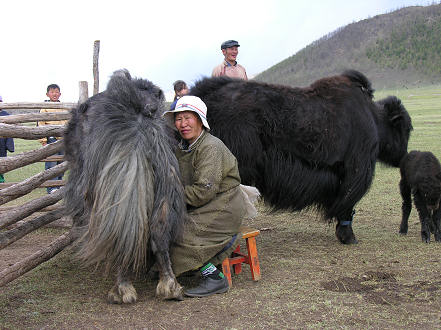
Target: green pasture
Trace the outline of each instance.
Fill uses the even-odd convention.
[[[356,207],[353,229],[360,243],[348,246],[340,244],[335,237],[335,225],[324,222],[313,212],[268,214],[261,204],[259,216],[246,224],[262,230],[257,240],[262,279],[258,282],[251,281],[248,267],[243,265],[243,274],[233,277],[233,287],[227,294],[198,299],[186,299],[181,302],[159,300],[154,297],[156,281],[141,279],[134,283],[140,297],[134,306],[109,305],[104,301],[112,280],[104,280],[91,269],[82,269],[68,250],[0,289],[0,329],[32,328],[65,329],[79,328],[96,329],[177,329],[273,329],[396,329],[441,328],[441,243],[421,243],[419,222],[416,210],[412,210],[407,237],[398,234],[401,217],[401,198],[399,194],[399,170],[378,164],[372,187]],[[409,150],[431,151],[441,160],[441,85],[426,88],[380,91],[375,92],[376,101],[391,94],[399,97],[411,116],[414,129],[409,142]],[[42,170],[45,164],[41,163],[6,174],[6,181],[19,181]],[[42,229],[25,240],[36,240],[62,234],[61,230]],[[36,148],[34,142],[16,140],[17,151]],[[0,259],[6,253],[13,253],[16,242],[4,251],[0,251]],[[178,279],[184,285],[192,284],[192,279]]]
[[[22,167],[11,171],[5,174],[5,182],[20,182],[45,170],[45,162],[38,162],[33,164]],[[14,139],[15,149],[15,153],[8,153],[8,156],[13,156],[23,152],[29,151],[40,148],[42,145],[38,141],[34,140]],[[6,204],[6,206],[23,204],[24,201],[36,198],[45,194],[46,194],[46,188],[37,188],[29,194],[22,197],[16,200],[10,202]]]

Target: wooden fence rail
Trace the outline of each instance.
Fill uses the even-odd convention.
[[[63,187],[53,194],[26,201],[23,205],[5,206],[0,208],[0,229],[7,229],[12,225],[16,226],[0,233],[0,249],[4,248],[37,228],[61,218],[63,212],[61,208],[54,205],[62,199],[64,191]],[[68,110],[55,113],[30,113],[4,116],[0,116],[0,137],[5,138],[9,137],[30,140],[34,140],[52,136],[58,137],[64,135],[65,126],[55,125],[37,126],[38,121],[67,120],[72,116]],[[36,188],[64,186],[65,180],[51,180],[68,170],[68,165],[65,161],[60,164],[36,174],[20,182],[10,182],[0,183],[0,205],[6,204],[31,192]],[[63,161],[64,156],[55,155],[63,149],[63,141],[60,140],[34,150],[23,152],[17,155],[0,158],[0,173],[6,173],[40,161]],[[78,104],[74,103],[58,103],[47,102],[43,103],[0,103],[0,109],[36,109],[43,108],[64,109],[69,110]],[[44,209],[49,211],[31,220],[25,220],[36,212],[40,212]],[[34,121],[36,126],[23,125]]]
[[[46,102],[32,103],[28,102],[12,103],[6,103],[0,102],[0,109],[5,109],[3,110],[12,109],[64,109],[69,110],[77,106],[78,103],[72,103],[50,102]]]
[[[24,166],[29,165],[38,161],[43,160],[60,151],[63,147],[63,141],[60,140],[55,142],[42,147],[42,148],[22,153],[14,156],[4,157],[0,157],[0,173],[4,174],[10,171]]]
[[[71,114],[67,112],[47,113],[39,113],[23,114],[4,116],[0,116],[0,123],[9,124],[13,124],[30,122],[41,121],[49,121],[70,120]]]
[[[60,189],[53,194],[49,194],[32,200],[25,203],[19,207],[8,208],[6,212],[0,212],[0,229],[7,227],[21,220],[22,220],[38,211],[39,211],[46,207],[54,204],[61,200],[64,192],[63,189]]]
[[[38,251],[32,255],[13,265],[0,272],[0,287],[3,286],[22,275],[31,270],[40,264],[48,260],[57,254],[73,242],[74,236],[72,230],[62,235],[54,241],[48,246]]]
[[[70,110],[88,99],[88,85],[86,81],[79,81],[79,103],[45,102],[33,103],[29,102],[11,103],[0,103],[0,110],[22,110],[27,113],[0,116],[0,138],[19,138],[29,140],[35,140],[51,136],[56,137],[64,136],[65,126],[52,125],[38,126],[39,121],[56,121],[67,120],[71,118]],[[64,187],[55,192],[26,202],[21,205],[7,206],[0,206],[0,249],[10,245],[34,230],[63,217],[64,213],[63,206],[56,205],[64,196]],[[14,182],[0,183],[0,205],[8,203],[31,192],[37,188],[56,186],[64,186],[64,180],[50,180],[67,170],[69,164],[65,161],[58,165],[35,175],[20,182]],[[46,247],[0,272],[0,287],[6,284],[51,258],[73,242],[74,238],[74,229],[70,229]],[[62,161],[64,157],[56,154],[63,150],[63,141],[58,141],[37,149],[20,153],[20,154],[8,157],[0,157],[0,173],[6,173],[37,162],[46,161]],[[98,52],[94,50],[94,94],[98,93]],[[40,109],[60,109],[65,110],[54,113],[36,113]],[[43,211],[48,211],[30,220],[28,218],[36,213]],[[99,50],[99,41],[95,41],[94,48]],[[29,123],[35,122],[35,126]]]

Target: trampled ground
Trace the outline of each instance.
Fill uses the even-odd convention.
[[[322,222],[314,213],[261,215],[249,224],[263,230],[257,240],[263,279],[258,282],[251,281],[249,269],[245,266],[243,273],[233,277],[233,288],[226,294],[198,299],[186,299],[182,301],[162,301],[154,297],[155,281],[150,278],[135,282],[140,299],[134,306],[107,305],[105,299],[112,282],[101,278],[90,270],[82,270],[67,251],[0,290],[0,328],[49,328],[54,329],[87,328],[107,329],[132,328],[164,329],[185,328],[342,328],[441,328],[441,243],[423,244],[420,239],[418,218],[412,215],[408,237],[399,236],[400,206],[396,201],[390,208],[387,200],[372,208],[366,204],[377,189],[373,190],[358,207],[354,228],[359,241],[359,245],[349,246],[340,245],[334,235],[334,226]],[[0,251],[2,269],[6,259],[9,264],[14,253],[19,257],[35,251],[36,247],[59,235],[62,231],[44,229],[14,247]],[[181,285],[197,284],[197,278],[181,278]]]

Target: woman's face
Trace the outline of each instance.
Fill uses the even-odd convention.
[[[179,112],[175,114],[175,126],[179,132],[181,137],[185,140],[190,144],[194,142],[199,136],[203,130],[203,126],[201,121],[197,114],[191,111],[182,111],[184,112]]]

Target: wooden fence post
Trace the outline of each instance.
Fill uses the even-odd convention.
[[[99,89],[99,73],[98,62],[100,46],[100,41],[98,40],[97,39],[94,43],[93,62],[93,70],[94,82],[93,95],[95,95],[98,93]]]
[[[79,103],[81,103],[85,102],[88,98],[88,82],[86,81],[80,81],[79,84]]]

